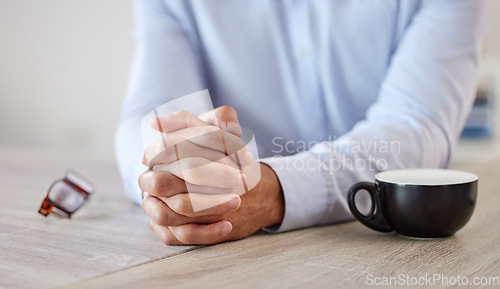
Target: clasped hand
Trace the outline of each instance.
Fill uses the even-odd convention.
[[[152,128],[165,134],[161,139],[147,147],[144,153],[143,163],[152,169],[144,172],[139,179],[139,185],[144,192],[143,209],[150,218],[150,227],[166,245],[197,244],[212,244],[224,241],[241,239],[264,227],[280,223],[284,213],[284,201],[279,182],[272,169],[263,164],[256,162],[250,150],[241,139],[242,131],[234,109],[225,106],[203,114],[197,117],[183,110],[165,117],[151,119]]]

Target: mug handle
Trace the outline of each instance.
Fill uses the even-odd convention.
[[[363,224],[368,227],[375,230],[383,232],[389,232],[394,231],[387,223],[382,213],[381,209],[380,200],[378,196],[378,192],[376,188],[374,183],[366,182],[360,182],[353,185],[349,190],[347,197],[349,207],[351,212],[354,216],[357,219]],[[355,196],[358,191],[363,189],[369,192],[372,202],[372,206],[370,211],[368,215],[364,215],[360,213],[356,206],[355,201]]]

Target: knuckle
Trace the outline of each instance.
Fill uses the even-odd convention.
[[[172,199],[169,203],[169,207],[174,211],[178,213],[182,213],[182,205],[180,201],[178,201],[176,197],[172,197]]]
[[[169,245],[176,245],[177,243],[175,238],[170,236],[171,235],[168,235],[164,238],[166,238],[164,242],[164,244]]]
[[[191,114],[188,111],[184,110],[180,110],[178,111],[174,114],[180,117],[186,117]]]
[[[171,235],[164,231],[162,231],[160,239],[161,239],[164,244],[169,245],[175,245],[177,243],[175,237],[171,236]]]
[[[160,230],[153,227],[155,226],[152,220],[151,222],[150,220],[149,224],[151,231],[157,235],[161,241],[163,243],[167,245],[173,245],[175,242],[176,241],[171,239],[173,238],[163,229]]]
[[[152,188],[155,193],[159,194],[163,193],[166,188],[165,179],[165,178],[163,175],[159,174],[155,174],[151,180],[152,183],[151,184]]]
[[[142,173],[139,177],[138,179],[138,183],[139,187],[143,190],[145,190],[145,187],[144,184],[145,186],[144,175],[146,173]]]
[[[161,188],[159,183],[158,176],[155,174],[150,180],[151,184],[150,182],[151,191],[157,193],[155,192],[159,192]]]
[[[187,228],[189,227],[184,227],[186,228],[179,228],[178,232],[177,230],[176,238],[181,242],[185,244],[192,244],[196,243],[195,239],[192,233]]]
[[[171,197],[172,201],[171,202],[171,206],[170,207],[176,212],[180,214],[187,215],[191,211],[191,205],[187,198],[183,195],[178,195]]]
[[[167,233],[165,232],[163,231],[165,230],[160,230],[157,234],[160,239],[164,244],[169,245],[170,243],[169,237]]]
[[[158,234],[158,236],[162,242],[163,243],[167,245],[170,245],[169,242],[167,234],[163,233],[165,232],[156,233]]]
[[[231,187],[240,187],[242,175],[239,170],[234,169],[228,166],[224,166],[223,170],[223,174],[227,177],[225,178],[226,186]]]
[[[158,209],[157,211],[156,209],[152,217],[153,220],[156,224],[161,225],[163,226],[168,225],[171,223],[171,219],[170,217],[167,209]]]
[[[230,106],[222,106],[219,108],[221,112],[232,114],[232,113],[236,114],[236,112],[234,108]]]

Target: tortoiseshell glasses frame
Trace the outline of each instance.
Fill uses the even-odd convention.
[[[50,186],[46,196],[41,205],[39,213],[47,217],[50,213],[54,212],[64,217],[70,218],[72,214],[82,207],[83,205],[95,191],[95,187],[85,178],[73,170],[68,170],[66,173],[64,178],[57,180]]]

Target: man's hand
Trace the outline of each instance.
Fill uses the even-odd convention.
[[[261,164],[262,174],[261,180],[255,188],[241,196],[241,206],[239,199],[233,198],[237,201],[233,204],[229,199],[226,203],[198,212],[193,212],[189,198],[185,192],[169,197],[158,197],[147,193],[143,202],[143,210],[151,217],[150,224],[151,228],[166,245],[201,244],[212,244],[227,241],[240,239],[250,235],[262,228],[280,223],[284,214],[284,204],[283,195],[277,178],[273,171],[267,165]],[[146,179],[157,178],[169,178],[149,171],[141,177],[141,183],[145,183]],[[172,179],[168,182],[175,187],[184,187],[183,181],[179,179]],[[212,195],[211,197],[223,198],[225,195]],[[156,194],[161,195],[161,193],[155,191]]]
[[[241,132],[235,111],[229,107],[221,107],[197,118],[186,111],[152,121],[152,128],[166,133],[163,140],[150,146],[145,152],[144,163],[154,168],[153,171],[147,171],[139,178],[139,184],[145,193],[143,208],[151,219],[150,224],[153,231],[168,245],[197,244],[210,244],[243,238],[264,227],[280,223],[284,214],[284,199],[278,179],[273,170],[266,165],[257,163],[253,159],[250,152],[240,140]],[[259,179],[253,178],[256,166],[260,170]],[[203,204],[203,210],[194,209],[196,204]],[[215,126],[225,129],[223,133]],[[243,195],[245,186],[249,190]]]

